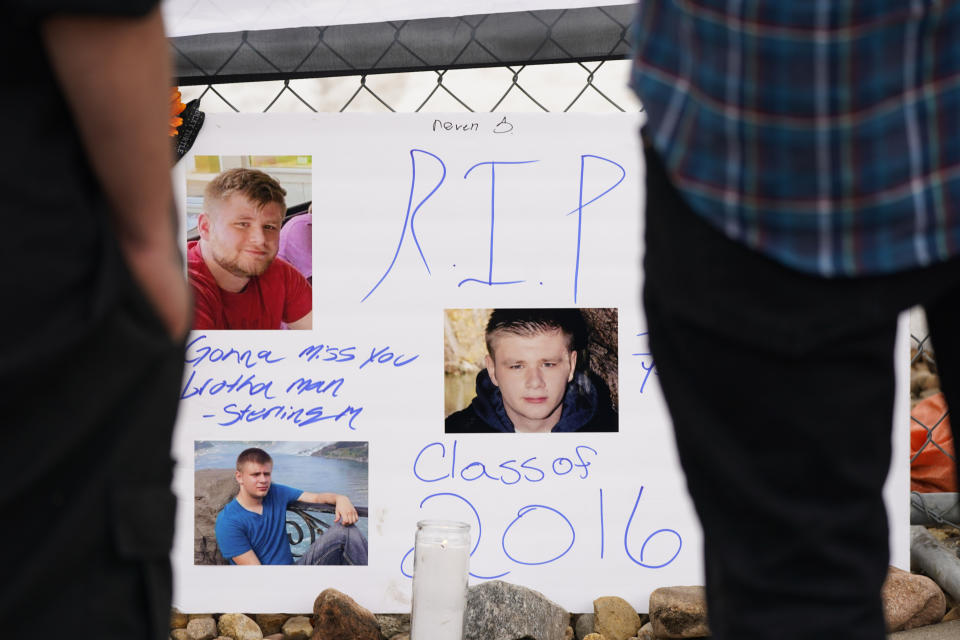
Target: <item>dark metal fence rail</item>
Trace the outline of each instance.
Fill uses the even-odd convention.
[[[628,33],[634,10],[631,5],[580,9],[522,12],[323,27],[314,27],[188,36],[170,39],[177,75],[181,85],[258,81],[451,69],[621,59],[629,54]]]

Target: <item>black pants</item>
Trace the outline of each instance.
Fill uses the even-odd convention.
[[[55,353],[36,349],[44,355],[15,368],[0,365],[0,412],[5,440],[5,480],[0,502],[5,554],[0,589],[0,617],[11,637],[34,637],[39,624],[78,624],[82,635],[113,640],[157,640],[168,637],[172,579],[169,557],[174,528],[175,500],[169,486],[172,478],[171,440],[183,364],[183,344],[173,344],[139,291],[128,278],[118,300],[78,341]]]
[[[960,260],[917,271],[882,277],[830,280],[795,272],[731,241],[692,212],[671,185],[657,156],[648,150],[645,275],[644,296],[651,349],[674,425],[681,462],[705,535],[705,563],[710,624],[715,640],[842,638],[878,640],[886,637],[879,594],[888,566],[888,528],[881,492],[890,462],[894,381],[893,354],[898,312],[915,304],[924,305],[947,403],[960,407]]]

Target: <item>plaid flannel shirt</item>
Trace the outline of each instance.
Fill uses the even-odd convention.
[[[960,251],[960,0],[641,0],[635,35],[637,48],[631,82],[647,112],[646,136],[661,156],[675,184],[692,208],[731,238],[798,270],[830,277],[891,273],[947,260]]]

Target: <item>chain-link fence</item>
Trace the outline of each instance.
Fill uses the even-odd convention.
[[[314,27],[180,37],[170,40],[184,101],[201,97],[204,111],[277,112],[401,111],[405,112],[510,111],[640,111],[640,105],[626,85],[629,71],[628,53],[633,7],[626,5],[567,10],[522,12],[325,27]]]
[[[912,484],[923,492],[914,491],[911,495],[911,521],[916,524],[944,525],[959,528],[960,517],[952,472],[955,467],[956,454],[950,429],[949,412],[942,394],[935,354],[922,314],[916,311],[911,319],[911,446]]]
[[[960,503],[958,503],[958,494],[953,492],[947,493],[929,493],[911,492],[911,524],[917,524],[949,527],[955,529],[960,529]]]

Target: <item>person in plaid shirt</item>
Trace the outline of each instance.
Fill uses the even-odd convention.
[[[643,134],[647,167],[646,239],[644,300],[651,348],[673,421],[682,464],[705,534],[704,551],[710,625],[714,640],[776,637],[782,639],[825,637],[878,640],[886,635],[880,595],[889,560],[887,519],[881,493],[890,463],[894,392],[893,351],[899,311],[920,303],[925,309],[947,402],[959,407],[960,247],[960,3],[925,0],[813,0],[801,2],[750,0],[659,0],[640,2],[632,83],[648,114]]]

